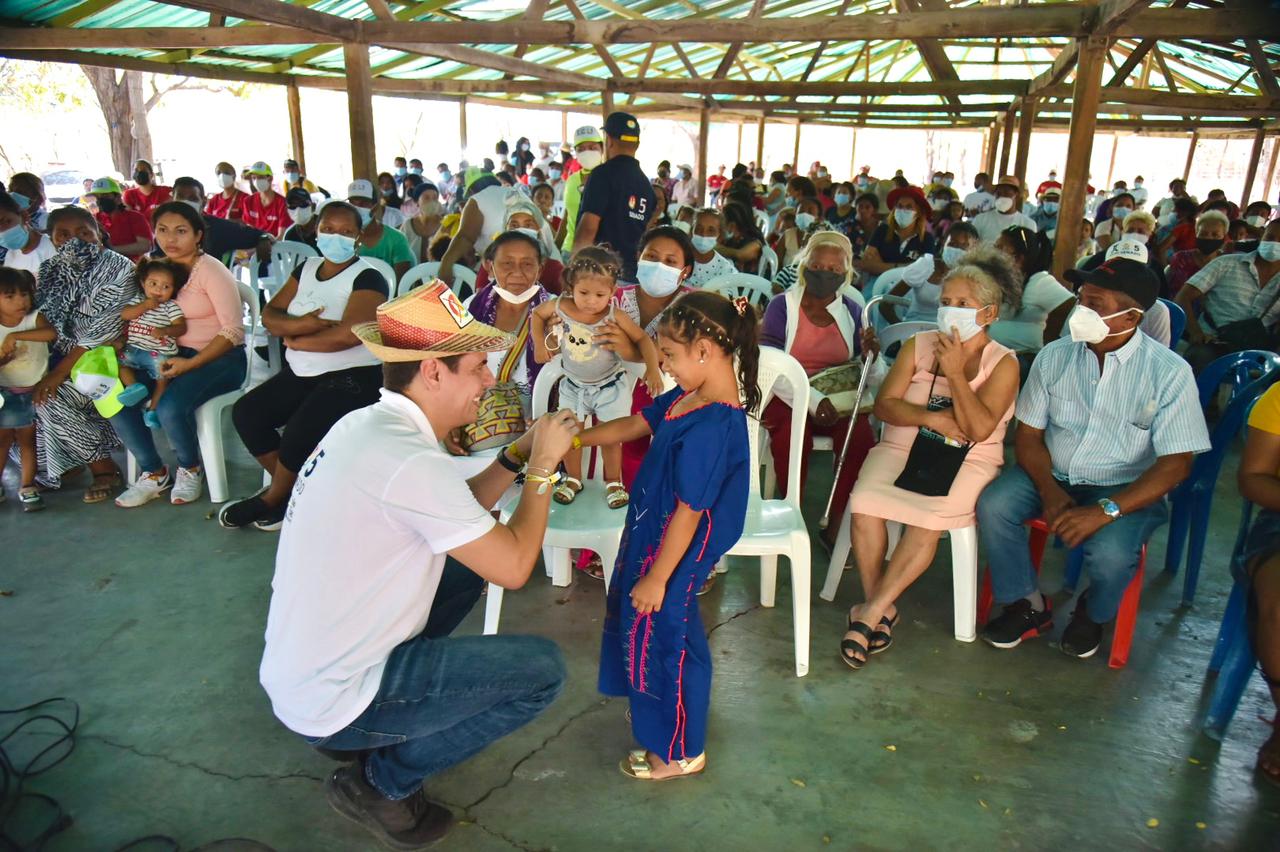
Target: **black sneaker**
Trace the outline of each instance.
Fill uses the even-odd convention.
[[[272,510],[261,498],[258,493],[251,497],[226,503],[221,508],[218,513],[218,520],[221,526],[228,529],[243,528],[270,514]]]
[[[1071,620],[1061,636],[1060,648],[1067,655],[1081,659],[1086,659],[1094,655],[1102,644],[1103,626],[1092,621],[1087,615],[1084,595],[1078,601]]]
[[[1018,646],[1023,640],[1042,635],[1052,629],[1052,606],[1046,598],[1044,611],[1035,611],[1030,602],[1024,598],[1006,606],[1001,615],[988,621],[981,634],[983,640],[993,647],[1004,649],[1010,649]]]
[[[276,507],[267,506],[263,515],[253,522],[253,526],[258,530],[272,532],[279,531],[283,524],[288,507],[288,501]]]
[[[415,850],[425,848],[444,837],[452,826],[453,817],[449,810],[427,800],[422,790],[403,800],[387,800],[365,780],[361,762],[357,762],[337,769],[326,782],[326,799],[337,812],[370,831],[387,847],[397,850]]]

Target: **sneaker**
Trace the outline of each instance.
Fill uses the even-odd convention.
[[[146,426],[150,428],[157,429],[161,428],[161,424],[157,412],[153,409],[146,409],[143,413],[143,421]]]
[[[141,506],[161,496],[163,492],[169,489],[173,484],[166,467],[158,474],[144,473],[114,501],[117,506],[123,508],[133,508]]]
[[[982,631],[982,639],[995,648],[1010,649],[1018,646],[1023,640],[1042,635],[1052,629],[1052,606],[1046,598],[1044,610],[1038,612],[1033,609],[1031,603],[1024,598],[1006,606],[1001,615],[989,621]]]
[[[150,393],[147,387],[140,383],[135,383],[122,390],[117,396],[118,401],[123,405],[127,407],[131,407],[139,404],[149,398]]]
[[[288,501],[276,507],[266,507],[266,514],[258,518],[253,524],[256,529],[269,532],[275,532],[280,530],[284,522],[288,507]]]
[[[34,486],[22,487],[19,493],[19,497],[20,503],[24,512],[33,512],[41,510],[46,507],[38,489]]]
[[[221,526],[228,529],[238,529],[252,524],[260,518],[265,516],[271,511],[269,506],[260,498],[260,492],[250,497],[224,504],[219,511],[217,517]]]
[[[389,848],[399,850],[413,850],[420,849],[441,839],[450,829],[453,819],[450,811],[427,800],[421,789],[402,801],[386,799],[365,780],[362,763],[356,762],[337,769],[326,782],[326,798],[333,809],[350,820],[364,827]]]
[[[193,469],[178,467],[176,479],[171,496],[171,502],[175,505],[189,504],[198,500],[202,493],[204,477],[202,469]]]
[[[1085,598],[1082,594],[1078,601],[1071,620],[1061,636],[1060,648],[1067,655],[1081,659],[1088,659],[1097,652],[1101,644],[1103,633],[1103,626],[1087,617]]]

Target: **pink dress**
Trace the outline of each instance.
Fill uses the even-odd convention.
[[[853,513],[867,515],[929,530],[948,530],[974,525],[976,501],[982,490],[997,476],[1004,461],[1003,441],[1007,425],[1014,412],[1015,405],[1012,401],[990,436],[969,450],[948,495],[941,497],[929,497],[898,488],[893,484],[901,474],[918,432],[918,428],[886,425],[881,440],[868,454],[852,491],[850,509]],[[915,335],[915,371],[903,398],[908,403],[926,405],[935,363],[936,331]],[[1001,360],[1014,355],[1014,351],[992,340],[983,350],[978,373],[969,384],[975,391],[981,387]],[[933,387],[933,396],[950,396],[949,381],[944,375],[938,375]]]

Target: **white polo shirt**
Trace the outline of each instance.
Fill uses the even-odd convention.
[[[316,737],[335,734],[361,715],[377,693],[388,656],[396,646],[420,633],[426,625],[448,552],[484,536],[496,521],[477,501],[419,407],[404,395],[383,389],[380,402],[348,414],[335,424],[303,467],[292,494],[278,548],[260,677],[279,720],[296,733]]]

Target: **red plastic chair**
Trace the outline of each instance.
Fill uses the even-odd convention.
[[[1123,668],[1127,664],[1137,620],[1146,562],[1147,548],[1144,543],[1141,551],[1137,570],[1123,596],[1117,615],[1108,666],[1115,669]],[[1041,518],[1026,523],[1031,531],[1029,539],[1030,554],[1033,565],[1039,571],[1049,534],[1046,522]],[[983,581],[978,601],[977,623],[986,624],[993,601],[993,595],[990,575],[988,570],[983,576]],[[1069,558],[1083,559],[1082,549],[1076,547]]]

